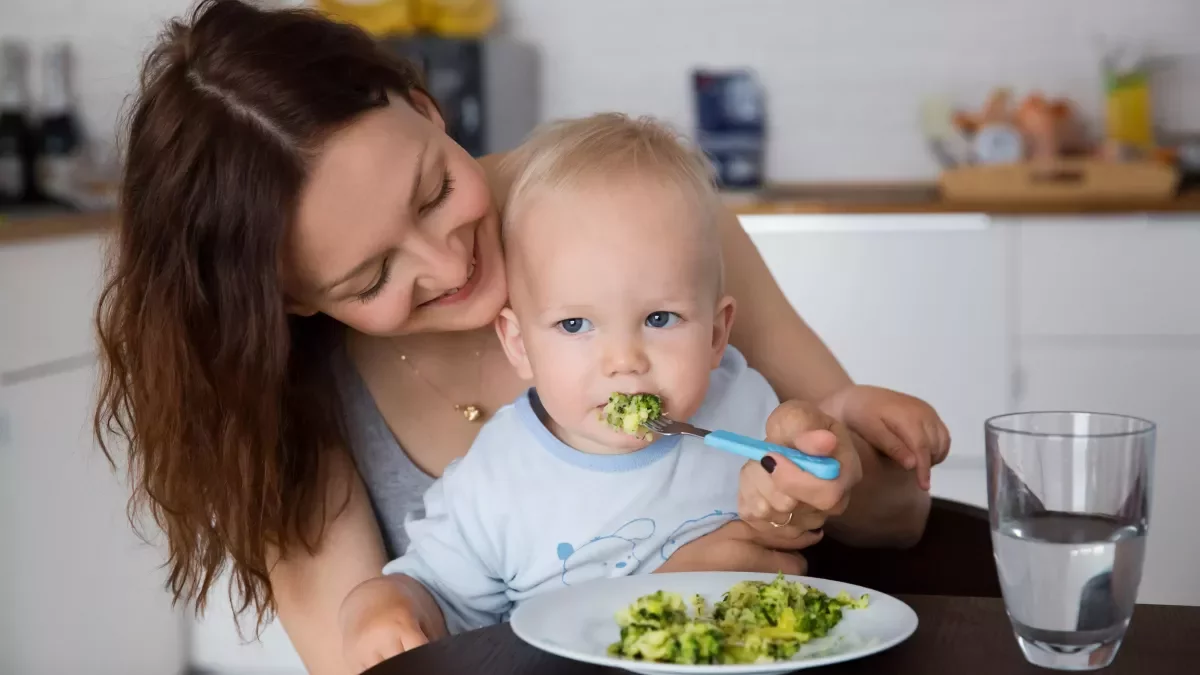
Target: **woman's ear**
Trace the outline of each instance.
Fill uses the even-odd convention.
[[[495,321],[495,327],[506,356],[516,372],[521,379],[528,381],[533,379],[532,368],[525,347],[519,321],[510,307],[505,307]]]
[[[713,357],[711,367],[714,369],[718,368],[729,340],[735,315],[736,301],[730,296],[724,296],[718,302],[714,315],[712,341],[712,353]]]
[[[313,307],[309,306],[289,295],[284,297],[284,307],[285,313],[303,317],[310,317],[316,314],[319,310]]]
[[[446,125],[443,117],[440,112],[438,107],[430,96],[419,90],[414,89],[409,92],[410,103],[416,111],[428,119],[444,133],[446,130]]]

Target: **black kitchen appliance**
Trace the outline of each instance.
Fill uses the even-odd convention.
[[[427,88],[440,107],[446,122],[448,134],[475,157],[510,149],[518,145],[538,123],[540,112],[540,71],[537,51],[530,45],[505,37],[487,37],[480,39],[456,39],[427,35],[386,39],[382,43],[392,51],[418,64],[424,74]]]

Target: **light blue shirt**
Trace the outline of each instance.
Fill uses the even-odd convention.
[[[695,438],[661,437],[643,450],[623,455],[593,455],[574,450],[552,435],[533,412],[528,392],[497,412],[483,428],[466,456],[451,464],[425,495],[424,517],[407,522],[410,544],[405,554],[385,565],[384,574],[406,574],[420,581],[437,599],[452,634],[505,621],[518,603],[532,595],[601,578],[653,572],[678,548],[736,518],[739,473],[746,460],[708,447]],[[728,347],[719,367],[711,373],[708,396],[691,422],[709,430],[723,429],[757,438],[764,437],[766,420],[779,401],[761,374],[749,368],[740,352]]]

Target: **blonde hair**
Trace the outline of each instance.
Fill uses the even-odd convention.
[[[502,215],[505,240],[528,202],[541,190],[577,187],[590,181],[629,178],[658,178],[666,185],[679,188],[687,197],[694,197],[697,210],[703,216],[696,226],[711,252],[719,287],[723,289],[723,274],[717,220],[721,203],[711,162],[687,137],[667,124],[647,116],[634,118],[618,113],[602,113],[583,118],[562,120],[539,126],[522,145],[507,154],[501,165],[502,172],[514,177]]]
[[[519,216],[523,205],[536,190],[576,186],[590,179],[607,179],[632,175],[661,178],[667,184],[678,187],[696,198],[699,209],[714,221],[720,204],[713,168],[706,156],[682,134],[667,124],[650,117],[632,118],[620,113],[602,113],[583,118],[558,121],[539,126],[522,145],[508,154],[502,164],[504,172],[514,177],[504,211],[506,225]]]

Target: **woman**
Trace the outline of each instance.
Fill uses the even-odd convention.
[[[227,561],[241,602],[261,619],[274,609],[312,673],[346,673],[337,624],[342,599],[406,546],[402,522],[446,464],[464,453],[486,416],[524,389],[501,352],[490,325],[507,298],[496,207],[508,188],[494,157],[476,162],[446,135],[440,115],[413,70],[386,57],[364,33],[302,12],[263,12],[233,0],[203,2],[188,23],[172,23],[146,62],[128,130],[126,170],[112,276],[101,297],[98,324],[105,364],[96,435],[114,430],[128,442],[135,506],[147,506],[168,538],[171,589],[199,606]],[[756,480],[771,480],[794,499],[750,505],[750,516],[680,550],[665,569],[803,569],[803,560],[777,549],[799,549],[820,537],[807,532],[826,524],[830,534],[856,544],[907,543],[920,536],[929,499],[904,470],[864,444],[856,448],[845,428],[809,404],[850,383],[846,373],[786,302],[736,218],[725,215],[723,240],[730,290],[743,308],[732,341],[787,401],[771,419],[772,439],[834,454],[846,467],[838,482],[821,483],[782,463],[771,476],[755,464]],[[892,442],[861,428],[873,443]]]

